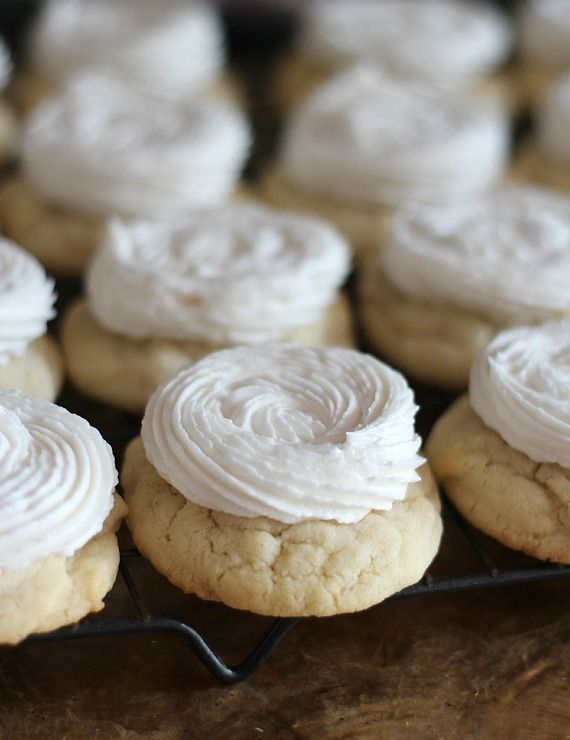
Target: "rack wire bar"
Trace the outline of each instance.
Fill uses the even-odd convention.
[[[44,642],[71,639],[114,636],[122,634],[163,632],[176,634],[184,638],[192,651],[211,675],[223,684],[235,684],[249,677],[262,666],[284,637],[302,620],[297,618],[278,618],[273,620],[269,627],[251,650],[239,663],[232,665],[224,661],[205,637],[191,622],[175,617],[163,615],[150,615],[127,563],[140,556],[134,547],[121,551],[120,574],[126,586],[136,613],[129,616],[105,616],[88,618],[76,625],[45,634],[31,636],[26,642]],[[545,563],[520,567],[500,568],[495,564],[480,542],[476,533],[447,500],[444,511],[445,518],[454,520],[463,538],[480,562],[482,569],[465,575],[433,576],[428,572],[418,583],[408,587],[391,597],[395,599],[433,594],[451,593],[496,586],[504,586],[549,580],[570,576],[570,566]]]

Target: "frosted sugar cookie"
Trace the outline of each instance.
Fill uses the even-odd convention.
[[[35,259],[9,240],[0,238],[0,389],[14,389],[51,401],[58,395],[63,379],[63,365],[60,352],[54,340],[46,334],[47,321],[55,316],[54,307],[55,297],[53,280],[48,279],[42,267]]]
[[[509,135],[507,118],[498,109],[437,92],[428,86],[390,81],[378,68],[358,67],[341,74],[312,94],[294,114],[285,133],[284,143],[278,163],[267,175],[261,186],[261,192],[267,200],[277,206],[316,214],[335,223],[360,254],[376,246],[395,207],[411,200],[426,202],[466,201],[494,185],[503,175],[507,160]]]
[[[96,0],[50,0],[43,7],[32,29],[28,42],[27,65],[12,87],[11,95],[20,111],[27,112],[63,85],[77,72],[97,70],[124,81],[129,87],[175,99],[188,99],[202,93],[221,92],[227,83],[223,78],[224,42],[220,19],[214,7],[207,2],[176,0]]]
[[[129,525],[139,550],[178,587],[201,597],[263,614],[286,616],[328,615],[365,609],[420,578],[437,552],[442,530],[437,493],[429,469],[418,455],[420,440],[414,431],[414,397],[403,377],[372,357],[344,348],[313,349],[278,344],[232,349],[213,354],[169,380],[152,396],[143,419],[142,438],[129,446],[121,479],[129,505]]]
[[[467,204],[430,207],[426,206],[403,209],[394,219],[387,243],[364,265],[360,279],[360,312],[366,337],[378,352],[411,375],[423,381],[452,388],[466,388],[471,365],[478,353],[500,329],[507,326],[541,322],[570,313],[570,199],[545,190],[521,187],[498,190]]]
[[[185,365],[223,347],[286,339],[309,345],[352,345],[353,339],[348,303],[338,292],[350,268],[350,251],[345,241],[333,228],[318,220],[252,205],[236,205],[195,214],[183,220],[164,222],[112,222],[105,242],[91,265],[87,282],[88,299],[75,305],[64,319],[62,339],[71,379],[85,393],[127,410],[142,412],[153,390]]]
[[[15,644],[32,633],[48,631],[73,622],[103,607],[103,599],[115,581],[119,558],[117,540],[114,533],[126,511],[124,501],[112,495],[117,479],[112,452],[97,431],[81,418],[56,405],[14,392],[0,391],[0,643]]]
[[[301,15],[301,33],[297,49],[284,62],[276,82],[276,96],[282,107],[289,109],[325,80],[348,65],[356,63],[374,63],[395,79],[420,81],[449,92],[485,95],[492,91],[499,100],[508,98],[508,79],[493,73],[507,60],[512,44],[512,32],[506,17],[487,3],[477,2],[464,3],[457,0],[357,0],[318,0],[306,4]]]
[[[248,126],[242,114],[230,104],[205,100],[186,103],[163,100],[136,91],[124,84],[106,77],[88,75],[76,78],[61,92],[36,108],[27,121],[23,136],[23,174],[7,184],[0,193],[0,222],[5,233],[33,253],[53,272],[80,274],[102,238],[105,220],[113,214],[146,218],[180,216],[195,208],[213,207],[229,199],[234,192],[248,152],[250,138]]]
[[[427,453],[435,474],[457,507],[470,522],[505,545],[542,559],[570,563],[570,400],[569,391],[570,345],[570,318],[536,327],[512,329],[499,334],[480,354],[472,369],[468,398],[460,399],[437,423],[427,443]]]

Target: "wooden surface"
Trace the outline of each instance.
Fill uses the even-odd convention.
[[[229,688],[216,685],[178,638],[165,635],[128,637],[53,644],[36,644],[0,650],[0,738],[49,738],[115,738],[421,738],[564,738],[569,736],[568,668],[570,657],[569,581],[554,583],[457,595],[425,597],[389,602],[361,614],[304,622],[293,630],[261,670],[244,684]],[[266,621],[177,594],[149,571],[145,579],[149,593],[170,613],[192,615],[227,657],[238,658]],[[120,611],[122,595],[114,593],[113,604]]]

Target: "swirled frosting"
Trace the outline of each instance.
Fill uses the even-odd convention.
[[[536,462],[556,463],[570,470],[570,318],[532,328],[522,327],[503,332],[496,337],[480,355],[472,367],[469,392],[471,405],[487,426],[495,430],[512,447],[524,453]]]
[[[523,5],[520,20],[520,47],[523,58],[554,70],[561,70],[570,65],[570,5],[567,0],[530,0]]]
[[[374,63],[394,76],[428,81],[448,89],[461,87],[476,77],[491,71],[502,62],[509,53],[512,37],[507,19],[488,4],[472,2],[466,3],[455,0],[337,0],[318,0],[307,5],[301,48],[306,56],[336,68],[355,62]]]
[[[508,146],[508,121],[498,110],[470,101],[439,93],[428,87],[391,81],[377,69],[358,67],[339,75],[308,98],[295,113],[286,136],[281,162],[284,174],[293,185],[320,195],[366,203],[396,204],[409,199],[422,201],[461,200],[492,185],[504,171]]]
[[[551,87],[538,113],[537,127],[538,143],[541,152],[554,167],[570,167],[570,74],[567,73]],[[568,43],[570,48],[570,35]]]
[[[185,2],[181,0],[58,0],[49,0],[39,18],[30,41],[30,55],[33,68],[54,81],[61,83],[77,72],[91,68],[99,69],[129,83],[157,93],[179,97],[200,91],[215,81],[220,73],[223,62],[223,41],[221,27],[215,10],[207,2]]]
[[[22,355],[32,341],[46,333],[47,322],[55,315],[54,309],[55,297],[53,280],[48,279],[43,268],[36,259],[7,239],[0,237],[0,366],[5,365],[13,358]]]
[[[93,261],[88,278],[88,292],[92,312],[101,324],[114,331],[134,337],[166,337],[174,339],[200,339],[222,343],[251,343],[281,338],[293,329],[318,322],[334,299],[349,270],[350,256],[348,245],[333,228],[318,220],[250,205],[236,205],[196,214],[177,222],[115,222],[111,224],[105,243]]]
[[[204,507],[244,517],[265,516],[287,523],[313,519],[335,520],[346,523],[358,521],[373,509],[390,509],[394,501],[404,499],[409,483],[418,480],[420,438],[414,432],[415,407],[412,393],[403,376],[373,358],[353,350],[301,348],[287,344],[228,349],[209,356],[181,372],[158,389],[149,402],[142,426],[142,437],[147,456],[159,474],[189,500]]]
[[[498,323],[521,323],[545,320],[570,311],[570,198],[530,187],[502,189],[464,205],[410,207],[400,212],[394,219],[386,248],[380,256],[382,266],[390,280],[406,295],[415,299],[454,305],[478,312]]]
[[[75,78],[64,91],[34,109],[24,130],[23,153],[25,175],[35,189],[44,197],[57,205],[99,215],[114,213],[148,217],[186,214],[191,207],[211,207],[225,200],[235,185],[248,152],[249,134],[247,123],[239,111],[224,103],[204,100],[187,103],[170,102],[139,93],[110,78],[89,75]]]
[[[0,572],[21,570],[35,561],[51,555],[70,556],[100,531],[113,503],[112,493],[117,479],[112,452],[97,430],[90,426],[85,420],[54,404],[10,391],[0,391]]]

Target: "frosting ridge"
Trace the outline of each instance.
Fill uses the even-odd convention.
[[[113,331],[135,337],[165,337],[173,339],[199,339],[216,343],[252,343],[280,338],[296,328],[318,322],[334,299],[349,270],[350,252],[347,243],[331,226],[315,219],[251,205],[235,205],[198,213],[176,221],[113,222],[107,232],[107,238],[93,261],[88,274],[87,287],[91,311],[100,323]]]
[[[281,159],[282,170],[289,181],[299,188],[326,196],[373,204],[396,204],[409,199],[431,202],[441,200],[458,201],[490,187],[504,171],[508,148],[508,128],[506,116],[497,109],[475,102],[441,93],[427,86],[391,81],[377,68],[359,66],[340,74],[311,94],[294,114],[285,138]]]
[[[184,214],[192,207],[211,207],[225,200],[236,184],[249,149],[250,137],[247,122],[240,112],[229,104],[208,100],[180,103],[157,99],[148,94],[142,94],[122,83],[104,76],[86,75],[74,78],[64,90],[38,106],[27,120],[23,140],[23,160],[25,176],[34,188],[48,200],[58,205],[97,215],[117,213],[134,216],[168,216]]]
[[[47,278],[45,271],[36,259],[8,239],[0,238],[0,366],[7,364],[12,358],[22,355],[32,341],[45,334],[48,320],[55,315],[54,307],[55,297],[53,280]]]
[[[421,441],[414,431],[415,406],[412,393],[403,376],[368,355],[338,348],[309,349],[287,344],[272,344],[226,350],[210,355],[163,384],[150,399],[143,421],[142,437],[147,456],[159,474],[188,499],[201,506],[244,517],[266,516],[287,523],[315,519],[357,522],[373,509],[390,509],[394,501],[404,499],[409,484],[419,479],[416,470],[423,461],[417,454]]]
[[[379,259],[390,281],[408,297],[437,303],[448,303],[481,313],[498,324],[542,321],[570,311],[570,294],[567,287],[570,277],[570,198],[549,191],[528,187],[518,187],[499,190],[466,204],[409,207],[399,212],[393,219],[390,237]]]
[[[390,75],[427,81],[448,89],[457,89],[479,76],[491,71],[505,59],[511,46],[512,36],[507,19],[493,7],[485,3],[462,3],[455,0],[339,0],[317,0],[309,4],[305,12],[305,23],[301,49],[308,57],[337,68],[356,62],[365,62],[379,65]]]
[[[54,404],[10,391],[0,391],[0,572],[22,570],[36,560],[52,555],[70,556],[100,531],[113,503],[112,490],[118,481],[111,450],[99,433],[83,419]]]
[[[221,72],[224,54],[221,25],[215,10],[206,2],[184,2],[180,0],[97,0],[51,0],[45,6],[31,37],[30,54],[34,68],[56,82],[63,82],[76,72],[94,68],[134,85],[158,94],[178,97],[199,92],[214,82]]]
[[[570,397],[568,393],[570,382],[570,318],[531,328],[523,327],[503,332],[496,337],[479,356],[472,367],[469,394],[472,407],[486,424],[500,434],[507,443],[536,462],[555,463],[570,469]]]

